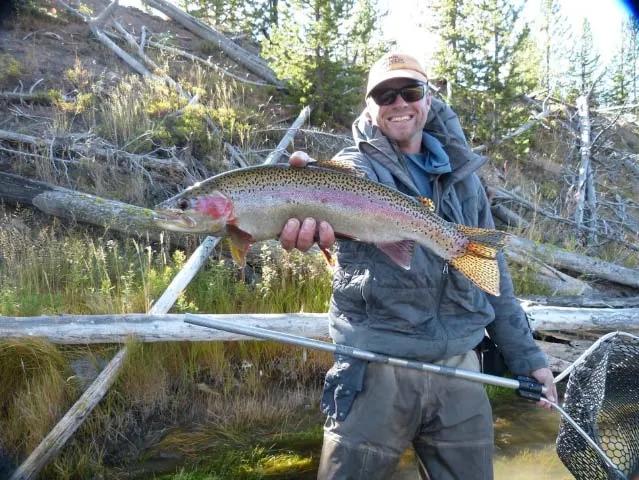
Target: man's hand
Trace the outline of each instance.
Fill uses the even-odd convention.
[[[302,251],[307,251],[318,238],[318,245],[323,249],[328,249],[335,243],[335,235],[332,227],[329,223],[322,221],[317,225],[315,218],[306,218],[301,222],[295,218],[291,218],[286,223],[279,237],[282,247],[286,250],[290,250],[296,248]],[[307,164],[315,161],[304,152],[296,151],[289,157],[289,165],[295,167],[305,167]]]
[[[552,372],[549,368],[542,368],[531,372],[531,376],[541,383],[546,387],[546,393],[544,396],[549,400],[555,403],[558,401],[558,396]],[[542,401],[537,402],[537,405],[548,409],[552,409],[552,406],[546,402]]]

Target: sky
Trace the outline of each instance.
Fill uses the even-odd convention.
[[[388,11],[388,15],[383,21],[383,29],[386,39],[396,41],[399,49],[412,54],[424,62],[427,68],[431,65],[436,41],[436,37],[427,31],[428,25],[415,25],[415,18],[429,18],[427,1],[421,0],[379,0],[382,11]],[[591,25],[595,43],[598,47],[603,64],[612,58],[619,40],[620,26],[622,19],[629,15],[622,2],[617,0],[559,0],[563,14],[567,17],[576,31],[580,28],[584,17],[588,19]],[[524,17],[532,20],[540,9],[540,0],[528,0],[525,6]]]

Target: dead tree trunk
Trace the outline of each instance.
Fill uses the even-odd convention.
[[[578,171],[578,177],[575,194],[576,198],[575,221],[578,229],[585,225],[594,228],[596,221],[596,200],[591,159],[591,125],[589,113],[588,95],[583,95],[578,97],[576,102],[580,124],[580,163]],[[595,237],[594,231],[590,229],[588,237],[589,242],[593,241]]]
[[[247,51],[227,38],[222,34],[210,26],[206,25],[169,2],[165,0],[145,0],[145,3],[170,17],[198,36],[218,46],[224,53],[237,62],[259,77],[272,84],[278,86],[282,85],[273,71],[258,57]]]
[[[532,256],[557,268],[563,269],[584,274],[635,288],[639,288],[639,270],[628,268],[601,260],[597,258],[581,255],[553,246],[535,243],[520,237],[512,236],[509,242],[509,248]]]

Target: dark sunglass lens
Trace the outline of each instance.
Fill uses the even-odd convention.
[[[394,103],[398,93],[395,89],[391,89],[378,92],[373,92],[372,96],[374,101],[380,106],[385,106]]]
[[[401,95],[403,99],[407,102],[415,102],[421,99],[425,95],[425,90],[423,85],[418,85],[412,86],[405,87],[401,89]]]

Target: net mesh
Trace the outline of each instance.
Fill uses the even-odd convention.
[[[566,390],[564,409],[591,438],[596,442],[625,477],[639,480],[639,337],[618,334],[602,341],[571,373]],[[603,480],[624,478],[608,466],[601,457],[568,422],[562,418],[557,443],[557,454],[577,480]]]

